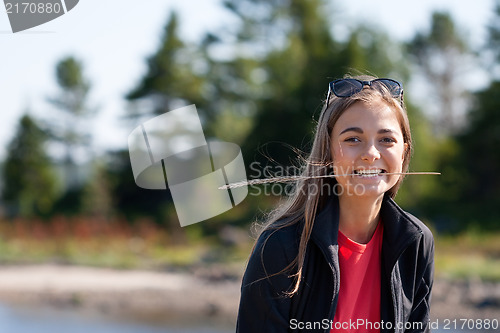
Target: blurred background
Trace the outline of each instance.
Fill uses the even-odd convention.
[[[500,320],[500,29],[500,2],[492,0],[461,2],[446,0],[422,1],[259,0],[155,1],[81,1],[71,12],[47,24],[12,35],[6,13],[0,13],[1,121],[0,142],[0,326],[6,332],[159,332],[231,332],[235,323],[241,277],[254,240],[251,228],[278,202],[280,190],[266,185],[251,188],[245,201],[227,213],[181,229],[169,191],[144,190],[135,185],[127,147],[127,135],[144,121],[184,105],[196,104],[207,137],[241,145],[248,178],[278,175],[298,164],[311,145],[312,134],[329,82],[348,73],[393,78],[403,83],[415,147],[410,171],[441,171],[441,176],[407,177],[395,201],[422,220],[433,230],[436,240],[436,278],[433,300],[433,317],[441,326],[453,319],[485,320],[464,328],[471,332],[485,327],[486,320]]]

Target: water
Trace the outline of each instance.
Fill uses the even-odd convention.
[[[0,332],[5,333],[115,333],[225,333],[234,332],[234,328],[187,327],[158,325],[150,325],[143,323],[126,322],[101,316],[91,315],[85,315],[81,313],[59,310],[7,307],[0,304]]]
[[[234,327],[209,327],[180,325],[156,325],[120,320],[113,318],[69,311],[38,308],[30,308],[8,307],[0,304],[0,332],[3,333],[108,333],[225,333],[234,332]],[[439,321],[439,329],[434,329],[433,333],[446,333],[450,332],[457,333],[461,332],[473,333],[481,331],[469,330],[465,330],[443,329],[444,322]],[[484,330],[480,332],[496,332],[496,330]]]

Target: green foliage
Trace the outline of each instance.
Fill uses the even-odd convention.
[[[498,227],[500,218],[498,211],[500,204],[500,177],[497,172],[500,168],[500,156],[497,151],[500,144],[500,115],[498,111],[500,107],[500,102],[497,97],[500,93],[500,81],[494,81],[489,87],[475,95],[476,103],[470,114],[468,129],[457,138],[461,149],[457,165],[464,179],[464,184],[461,199],[466,205],[468,216],[484,226]]]
[[[436,12],[432,14],[430,31],[426,33],[417,33],[413,39],[408,45],[410,54],[414,55],[416,63],[423,67],[428,75],[435,75],[437,68],[432,68],[433,64],[429,63],[430,57],[437,53],[457,52],[462,53],[466,52],[468,48],[465,41],[458,31],[452,18],[448,13],[440,12]]]
[[[487,28],[488,28],[489,40],[487,44],[487,48],[494,52],[496,57],[497,61],[500,60],[500,19],[499,21],[500,15],[500,2],[497,1],[496,6],[494,10],[495,16],[491,21]]]
[[[474,93],[466,124],[462,130],[446,140],[446,144],[443,148],[438,167],[443,173],[435,193],[426,197],[426,210],[435,220],[442,229],[456,232],[465,228],[477,228],[481,230],[497,230],[500,226],[500,214],[498,210],[500,203],[500,178],[497,173],[500,168],[500,159],[497,150],[500,143],[500,117],[499,113],[500,105],[497,97],[500,92],[500,82],[493,80],[490,85],[481,91]],[[496,17],[490,27],[490,36],[489,46],[491,50],[498,52],[498,18],[500,14],[500,7],[496,6]]]
[[[269,16],[274,17],[280,22],[287,21],[292,23],[280,25],[283,31],[273,32],[274,21],[256,22],[263,29],[262,25],[272,33],[282,38],[282,43],[270,44],[268,39],[261,40],[258,36],[254,36],[255,42],[261,44],[267,51],[262,57],[261,65],[266,74],[265,86],[268,94],[254,101],[257,106],[254,118],[254,125],[243,145],[243,155],[260,163],[264,166],[270,158],[284,165],[290,165],[290,159],[295,159],[295,152],[284,149],[283,143],[300,149],[308,147],[314,125],[314,113],[319,111],[323,95],[326,91],[329,76],[333,75],[337,76],[340,72],[336,48],[325,17],[321,12],[324,3],[320,1],[298,1],[294,0],[277,4],[269,9]],[[252,6],[261,6],[259,2],[243,1],[238,3],[240,15],[249,22],[252,11],[247,12],[243,9]],[[265,149],[268,156],[255,155],[264,144],[278,141],[277,145],[267,145]]]
[[[90,88],[90,84],[83,74],[83,67],[82,63],[73,57],[67,57],[57,62],[55,73],[56,79],[60,89],[58,93],[54,96],[47,99],[59,112],[58,116],[52,121],[47,121],[48,126],[53,140],[57,142],[64,147],[64,168],[65,176],[64,183],[66,190],[75,191],[80,186],[77,174],[77,168],[75,162],[75,155],[76,151],[89,146],[91,142],[90,127],[85,121],[90,116],[94,115],[96,110],[92,108],[88,105],[88,96]]]
[[[96,161],[93,167],[93,173],[87,183],[83,188],[81,208],[81,213],[91,216],[109,218],[115,214],[113,198],[111,190],[111,185],[105,167],[102,162]]]
[[[460,123],[455,116],[466,105],[459,72],[472,57],[466,40],[451,15],[441,12],[433,13],[428,31],[418,32],[408,44],[397,43],[385,32],[365,24],[356,25],[341,39],[332,32],[331,23],[337,13],[327,0],[224,0],[224,6],[238,18],[238,22],[217,32],[209,32],[197,42],[187,42],[181,37],[179,17],[173,12],[168,17],[156,50],[146,60],[147,70],[126,96],[131,105],[126,116],[136,123],[187,104],[196,104],[206,136],[237,143],[241,146],[246,163],[259,162],[261,168],[274,163],[286,167],[295,164],[301,151],[309,151],[314,127],[327,91],[328,82],[345,74],[371,74],[381,77],[392,77],[405,83],[405,93],[415,149],[409,171],[441,171],[443,176],[407,177],[396,199],[402,206],[433,221],[438,229],[457,230],[471,224],[494,227],[498,225],[499,179],[496,175],[500,165],[495,149],[499,144],[500,122],[498,118],[500,83],[495,82],[476,95],[468,123]],[[5,186],[4,197],[26,216],[56,211],[60,213],[84,212],[93,216],[112,215],[117,211],[131,221],[147,216],[173,233],[180,231],[169,191],[152,191],[139,188],[135,184],[127,151],[109,152],[106,165],[98,168],[86,186],[70,188],[54,205],[53,173],[43,147],[44,139],[32,139],[43,130],[21,128],[10,146],[4,172]],[[73,57],[67,57],[57,63],[55,73],[60,92],[49,101],[61,112],[50,128],[51,133],[66,149],[67,184],[72,183],[75,151],[89,146],[90,136],[84,121],[95,113],[88,103],[90,85],[84,74],[82,62]],[[229,222],[234,225],[245,225],[253,220],[260,209],[267,211],[276,203],[276,196],[250,196],[235,209],[212,219],[210,223],[189,227],[188,237],[215,235]],[[497,18],[489,26],[490,42],[488,47],[497,57],[500,53],[500,29]],[[416,101],[408,81],[425,78],[429,99]],[[439,112],[439,116],[430,119],[424,110],[433,108]],[[36,128],[23,118],[24,126]],[[31,144],[19,144],[22,137]],[[28,175],[39,179],[27,181]],[[495,12],[500,17],[500,5]],[[36,169],[24,170],[28,165]]]
[[[59,95],[53,98],[49,99],[50,102],[71,117],[85,116],[93,112],[86,104],[86,100],[90,89],[90,85],[83,75],[83,66],[81,62],[72,57],[68,57],[59,61],[56,66],[56,79],[61,90]]]
[[[500,142],[500,117],[498,111],[500,107],[500,102],[495,98],[500,92],[500,82],[494,81],[490,86],[474,95],[474,105],[470,112],[468,119],[468,127],[459,134],[443,139],[438,139],[432,158],[436,160],[435,169],[441,171],[443,175],[437,178],[437,182],[428,193],[424,196],[420,206],[427,216],[432,217],[439,231],[458,232],[466,228],[476,227],[482,230],[498,230],[500,218],[498,210],[500,203],[500,178],[497,173],[500,168],[500,158],[496,152]]]
[[[413,153],[411,159],[409,171],[440,171],[438,164],[440,159],[442,143],[443,139],[436,138],[432,133],[431,123],[413,103],[407,103],[408,115],[411,126],[412,139],[413,143]],[[397,195],[397,202],[406,209],[422,214],[422,202],[437,190],[439,182],[438,176],[407,176]]]
[[[88,85],[83,77],[81,69],[81,64],[74,57],[69,57],[62,60],[57,64],[56,69],[56,75],[57,81],[60,86],[65,89],[72,90],[88,90]]]
[[[475,279],[479,278],[484,281],[500,281],[500,233],[481,231],[481,226],[468,228],[455,235],[440,235],[436,239],[436,274],[440,276],[445,276],[453,278],[471,279]]]
[[[39,127],[34,119],[28,115],[24,115],[20,120],[16,134],[8,146],[8,154],[6,158],[2,176],[4,184],[2,196],[7,205],[10,214],[28,217],[39,215],[45,215],[50,212],[58,193],[58,187],[56,181],[55,173],[50,160],[45,150],[45,144],[48,138],[46,131]]]
[[[380,77],[391,77],[405,83],[409,78],[409,69],[408,62],[405,58],[404,48],[399,44],[395,42],[384,32],[370,26],[360,25],[353,29],[347,41],[342,47],[340,54],[341,61],[344,63],[345,71],[348,72],[352,69],[361,73],[361,74],[370,73]]]
[[[273,163],[283,166],[296,164],[300,150],[308,151],[315,124],[314,120],[319,114],[329,81],[346,73],[359,74],[369,73],[381,77],[393,77],[404,82],[410,80],[410,66],[405,48],[389,38],[387,34],[370,26],[360,25],[352,29],[347,39],[340,41],[331,32],[329,20],[335,14],[325,1],[289,0],[285,1],[225,0],[224,6],[239,18],[239,23],[220,36],[209,32],[198,45],[190,45],[181,40],[178,32],[179,24],[177,16],[173,12],[169,17],[158,50],[147,60],[148,68],[147,73],[127,96],[134,106],[129,116],[156,115],[172,109],[178,105],[195,103],[203,120],[205,134],[241,144],[247,165],[257,161],[262,168]],[[449,72],[437,70],[431,64],[436,59],[458,59],[467,49],[450,16],[443,13],[434,13],[432,19],[430,33],[419,33],[409,46],[413,59],[437,85],[437,79],[448,90],[455,81],[441,81]],[[407,90],[405,95],[409,105],[409,115],[412,126],[415,151],[410,169],[416,171],[449,171],[449,166],[461,149],[447,136],[435,136],[434,125],[421,111],[422,104],[412,104],[412,92]],[[398,196],[398,201],[406,208],[431,216],[435,212],[428,200],[432,197],[432,203],[446,202],[450,204],[459,196],[461,187],[454,182],[456,173],[452,170],[443,177],[408,177]],[[152,197],[151,191],[138,189],[133,182],[117,181],[114,191],[120,208],[134,215],[161,202]],[[249,198],[239,217],[230,212],[214,219],[211,227],[203,227],[203,232],[213,233],[228,220],[235,222],[252,220],[251,213],[264,200],[264,206],[269,207],[274,198],[261,198],[253,201]],[[221,59],[216,56],[219,46],[234,51]],[[454,183],[454,196],[448,195],[439,186]],[[449,105],[450,90],[443,92],[443,103]],[[165,211],[151,207],[148,212],[167,216]],[[123,165],[128,164],[128,156],[124,156]],[[132,177],[128,171],[121,176]]]
[[[151,56],[147,60],[147,72],[134,89],[127,94],[126,98],[130,101],[140,102],[146,99],[153,102],[153,106],[149,107],[144,110],[139,103],[134,104],[130,111],[129,117],[137,117],[147,115],[158,115],[171,110],[180,103],[185,102],[194,103],[203,106],[202,87],[203,80],[202,75],[204,64],[204,59],[200,58],[196,50],[191,48],[182,41],[178,35],[179,24],[177,15],[172,11],[165,27],[158,50]],[[200,68],[198,73],[193,69],[197,61]]]
[[[448,13],[439,12],[435,12],[432,16],[431,23],[431,32],[429,36],[429,41],[431,45],[440,49],[445,50],[449,48],[455,48],[459,51],[464,53],[467,49],[467,46],[461,36],[454,23],[452,19]]]
[[[265,94],[250,96],[241,94],[242,99],[251,97],[256,107],[252,127],[243,143],[243,154],[251,161],[257,162],[263,167],[271,163],[287,166],[297,160],[297,149],[308,151],[315,123],[314,119],[319,114],[329,81],[342,76],[354,67],[364,73],[368,72],[381,76],[395,75],[400,79],[406,78],[407,72],[400,48],[384,34],[368,27],[360,27],[352,31],[349,39],[345,43],[337,41],[330,31],[329,21],[331,9],[325,1],[305,1],[301,0],[277,1],[271,4],[260,1],[225,1],[226,6],[241,19],[238,43],[244,45],[251,44],[254,49],[263,51],[257,55],[241,56],[235,59],[234,64],[253,58],[261,61],[257,68],[263,72],[265,80],[261,84],[265,89]],[[241,75],[239,79],[249,81],[248,77]]]
[[[24,264],[50,262],[66,264],[109,267],[116,268],[127,268],[156,269],[166,267],[176,267],[193,266],[201,263],[212,249],[208,245],[205,238],[203,243],[191,241],[168,232],[152,223],[147,219],[143,219],[134,224],[124,220],[114,218],[106,219],[95,217],[68,217],[56,216],[42,222],[35,218],[26,219],[18,218],[12,221],[0,220],[0,232],[3,236],[0,240],[0,262],[5,263],[20,263]],[[247,247],[246,256],[249,246],[249,242],[242,245]],[[238,259],[243,260],[243,256]]]
[[[173,207],[171,195],[168,191],[160,191],[148,190],[138,187],[135,183],[130,161],[129,152],[124,150],[113,152],[108,152],[108,161],[103,172],[107,181],[112,200],[112,205],[120,215],[126,218],[131,222],[146,216],[154,219],[156,223],[170,229],[180,228],[177,221]]]
[[[437,102],[437,107],[433,110],[436,114],[435,131],[444,136],[455,133],[460,127],[459,114],[464,111],[465,99],[465,89],[460,79],[464,67],[472,56],[466,41],[451,17],[448,13],[440,12],[435,12],[432,16],[430,30],[425,33],[419,32],[407,46],[410,55],[425,79],[428,86],[428,95]],[[431,107],[433,103],[428,103],[427,107]]]

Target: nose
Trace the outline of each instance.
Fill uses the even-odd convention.
[[[380,155],[381,156],[379,151],[375,146],[374,144],[370,144],[370,145],[366,147],[366,148],[362,154],[361,157],[362,160],[367,162],[372,163],[377,160],[380,159]]]

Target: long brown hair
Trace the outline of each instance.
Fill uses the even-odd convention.
[[[407,172],[412,151],[412,143],[409,123],[406,110],[403,101],[393,98],[388,90],[383,85],[379,85],[375,88],[364,89],[351,97],[339,98],[332,93],[327,107],[325,102],[318,121],[311,151],[303,167],[302,176],[319,176],[333,173],[331,167],[333,160],[330,147],[332,129],[339,118],[349,107],[358,102],[371,103],[375,101],[383,101],[394,110],[401,127],[404,143],[408,144],[403,157],[402,172]],[[279,272],[268,276],[272,276],[288,272],[293,272],[290,276],[295,278],[295,284],[285,294],[290,297],[297,293],[300,285],[307,246],[311,235],[317,211],[324,205],[326,196],[323,190],[327,186],[330,190],[336,183],[335,178],[307,178],[296,183],[293,193],[280,205],[275,208],[261,227],[260,233],[269,230],[277,231],[282,228],[302,222],[302,228],[297,256],[289,265]],[[402,175],[398,181],[387,193],[390,197],[394,199],[403,179]],[[363,75],[352,78],[366,81],[372,81],[375,77]],[[261,253],[263,255],[264,246]]]

